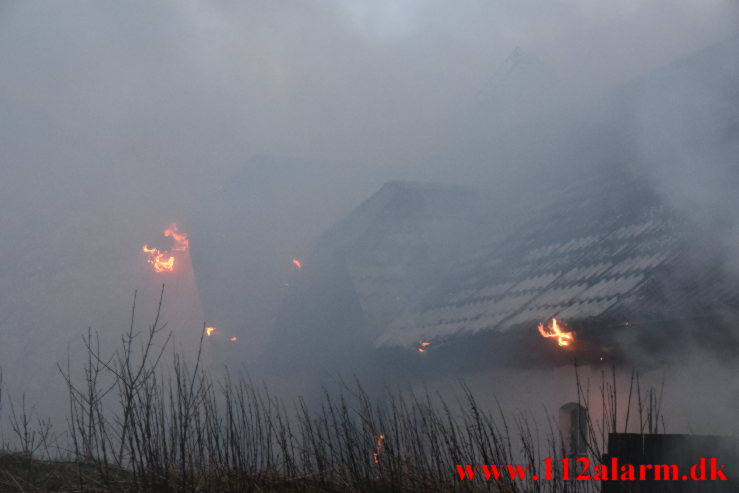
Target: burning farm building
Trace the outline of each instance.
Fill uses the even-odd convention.
[[[399,355],[434,359],[436,368],[514,364],[570,363],[576,357],[583,362],[616,361],[628,353],[660,353],[681,336],[710,338],[703,333],[719,334],[725,327],[724,310],[737,302],[735,293],[720,277],[718,266],[698,257],[688,225],[668,209],[644,183],[627,173],[616,173],[573,184],[571,188],[544,198],[537,208],[516,219],[517,229],[506,231],[502,223],[488,220],[488,232],[478,229],[484,223],[481,207],[495,208],[470,190],[405,183],[389,183],[322,239],[287,298],[277,321],[273,350],[280,348],[287,354],[319,354],[325,359],[323,345],[337,348],[333,363],[346,359],[356,368],[364,352]],[[451,248],[450,238],[465,247]]]
[[[736,196],[725,186],[719,196],[694,192],[713,179],[736,182],[737,104],[737,38],[686,58],[619,88],[604,99],[603,105],[576,128],[584,135],[570,139],[560,154],[548,156],[556,163],[565,159],[589,160],[586,172],[555,174],[524,191],[490,194],[459,187],[400,182],[388,183],[318,241],[295,284],[291,285],[276,318],[270,355],[288,354],[284,368],[294,367],[302,358],[316,366],[346,363],[352,372],[405,365],[409,361],[439,373],[497,365],[529,365],[633,361],[705,345],[725,357],[733,357],[738,346],[734,321],[739,310],[739,270],[730,268],[735,254],[735,215],[727,211],[726,203],[736,204]],[[678,126],[684,141],[664,141],[665,126]],[[709,111],[695,111],[689,102],[697,98],[713,101]],[[711,158],[714,175],[700,163]],[[328,356],[322,349],[330,346],[334,352]]]
[[[712,344],[723,344],[717,339],[731,340],[726,310],[738,306],[733,283],[723,278],[719,266],[697,252],[690,226],[668,209],[646,185],[627,175],[612,174],[595,182],[581,182],[566,190],[512,234],[482,249],[445,271],[423,296],[385,327],[375,340],[376,347],[413,347],[421,340],[431,342],[433,351],[465,364],[535,364],[539,362],[571,362],[575,357],[584,362],[610,361],[634,354],[675,350],[669,346],[677,340],[704,341],[713,338]]]

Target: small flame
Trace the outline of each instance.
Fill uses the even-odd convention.
[[[214,327],[206,327],[205,331],[207,336],[210,336],[215,332],[216,328]]]
[[[155,272],[173,271],[174,267],[174,256],[169,256],[155,248],[149,248],[145,244],[142,251],[148,254],[146,261],[152,265]]]
[[[299,269],[303,268],[302,267],[302,263],[297,259],[293,258],[292,261],[293,264]]]
[[[238,338],[236,337],[231,337],[230,340],[232,342],[234,342],[238,340]]]
[[[421,341],[419,341],[420,348],[417,348],[418,352],[424,353],[428,351],[426,348],[430,345],[431,345],[431,342]]]
[[[171,249],[162,251],[156,248],[149,248],[147,244],[142,247],[142,251],[147,254],[146,261],[151,264],[155,272],[174,271],[175,257],[170,253],[175,252],[183,252],[188,250],[189,246],[189,241],[185,233],[180,233],[176,224],[172,222],[163,232],[164,237],[172,237],[174,244]]]
[[[163,233],[165,237],[172,237],[175,243],[171,251],[187,251],[189,247],[189,240],[186,233],[179,233],[177,225],[175,223],[171,223],[169,227]]]
[[[374,463],[377,464],[379,463],[379,458],[385,436],[382,434],[375,437],[376,441],[376,451],[373,455]]]
[[[574,332],[563,332],[560,328],[556,319],[557,318],[552,318],[552,322],[550,326],[546,327],[540,322],[538,326],[538,330],[543,337],[548,338],[556,337],[559,346],[569,346],[574,340]]]

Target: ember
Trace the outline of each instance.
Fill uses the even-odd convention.
[[[147,255],[146,261],[151,264],[155,272],[174,271],[175,256],[171,253],[178,252],[183,252],[188,250],[189,246],[189,241],[186,234],[178,232],[177,224],[173,223],[162,233],[166,237],[171,237],[175,243],[170,249],[161,251],[156,248],[150,248],[145,244],[142,249]]]
[[[376,451],[373,455],[374,461],[375,464],[379,463],[379,457],[382,447],[383,442],[385,438],[383,434],[382,434],[375,437],[376,439]]]
[[[574,332],[565,332],[561,330],[557,321],[556,318],[552,318],[552,322],[550,326],[545,327],[542,323],[539,323],[538,328],[541,335],[546,338],[551,338],[556,337],[559,346],[569,346],[574,340]]]
[[[429,342],[421,341],[419,342],[420,346],[418,349],[418,352],[424,353],[428,351],[428,349],[426,349],[431,343]]]
[[[299,260],[294,258],[293,260],[292,258],[292,263],[299,269],[303,268],[302,267],[302,264]]]
[[[231,337],[230,340],[231,342],[235,342],[239,340],[238,339],[237,337]]]

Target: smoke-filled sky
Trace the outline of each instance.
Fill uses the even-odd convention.
[[[132,289],[141,288],[141,278],[131,273],[143,243],[152,241],[171,220],[185,224],[214,216],[210,206],[223,186],[254,156],[288,156],[310,168],[307,191],[259,190],[263,195],[279,197],[265,214],[276,231],[292,223],[277,221],[297,209],[302,226],[279,250],[304,252],[316,238],[389,179],[436,180],[486,187],[515,178],[519,184],[542,169],[536,159],[487,161],[485,166],[466,168],[444,156],[456,155],[461,131],[476,123],[469,110],[486,97],[500,67],[516,47],[538,62],[536,88],[557,87],[558,99],[546,102],[546,125],[556,127],[563,100],[581,109],[626,82],[737,33],[739,9],[733,0],[473,0],[217,1],[172,0],[168,1],[0,1],[0,208],[0,332],[4,368],[21,358],[28,365],[57,358],[85,328],[127,319]],[[273,250],[268,240],[240,229],[242,252]],[[536,112],[542,100],[535,99],[516,110]],[[285,178],[292,188],[304,175]],[[510,158],[521,151],[515,146],[502,155]],[[253,201],[252,215],[261,214],[259,201]],[[523,134],[519,146],[532,147]],[[50,359],[43,344],[54,347]],[[496,120],[489,114],[481,126]]]
[[[418,163],[441,149],[451,118],[473,99],[509,53],[517,46],[548,64],[576,93],[596,93],[730,35],[737,26],[736,2],[715,0],[647,1],[384,1],[256,2],[3,2],[1,13],[2,121],[3,183],[11,189],[62,201],[69,195],[84,194],[125,207],[137,200],[161,207],[180,207],[198,187],[220,178],[255,154],[280,154],[312,159],[331,169],[337,183],[369,191],[393,174],[398,166]],[[358,183],[369,178],[371,187]]]

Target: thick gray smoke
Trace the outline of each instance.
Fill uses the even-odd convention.
[[[161,281],[144,262],[140,246],[161,239],[161,229],[174,220],[191,235],[195,280],[176,288],[164,306],[174,331],[198,334],[206,316],[238,334],[245,346],[227,356],[230,362],[255,359],[266,349],[284,286],[295,274],[290,259],[307,254],[325,232],[389,180],[431,181],[476,187],[484,193],[529,196],[549,185],[561,185],[602,159],[611,134],[606,123],[593,130],[586,122],[609,119],[614,90],[673,61],[736,35],[739,17],[735,2],[727,0],[593,2],[589,0],[464,2],[406,0],[197,2],[188,0],[160,2],[0,2],[0,150],[0,363],[10,392],[63,404],[64,391],[52,392],[59,362],[80,348],[79,337],[90,326],[111,343],[127,328],[134,289],[140,289],[137,323],[144,325],[153,315]],[[669,94],[694,101],[675,110],[669,97],[644,100],[638,120],[623,130],[649,169],[655,187],[690,214],[711,215],[711,231],[723,231],[717,246],[728,268],[738,270],[735,254],[739,229],[736,220],[736,86],[715,88],[696,72]],[[714,152],[713,116],[735,123],[730,145]],[[245,292],[218,291],[239,278]],[[508,77],[511,56],[520,71]],[[185,306],[190,318],[174,313]]]

